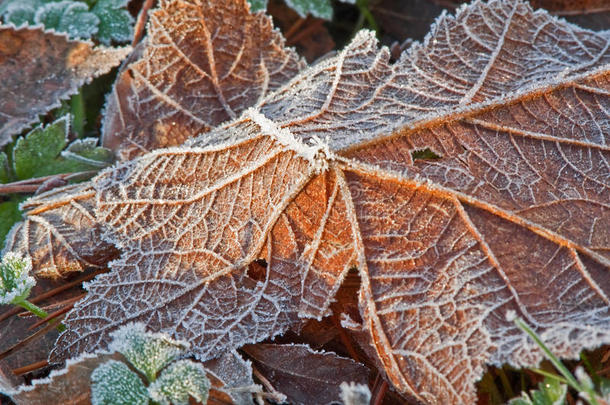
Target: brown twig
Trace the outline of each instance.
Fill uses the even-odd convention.
[[[34,304],[38,303],[59,293],[83,282],[91,279],[98,275],[107,271],[106,269],[102,269],[88,275],[83,276],[78,279],[73,281],[69,283],[64,284],[30,299],[28,301]],[[17,307],[13,307],[13,308],[0,315],[0,322],[1,322],[8,318],[21,312],[23,308]]]
[[[323,23],[323,21],[319,19],[315,19],[304,29],[294,35],[293,37],[286,41],[287,46],[288,45],[292,45],[296,44],[300,40],[308,35],[312,32],[316,31]]]
[[[134,35],[131,46],[134,47],[139,43],[142,38],[144,34],[144,30],[148,16],[148,12],[152,6],[155,0],[145,0],[145,1],[138,15],[136,23],[134,27]]]
[[[68,180],[79,178],[81,176],[86,176],[95,174],[95,171],[85,171],[79,172],[58,174],[40,177],[18,181],[4,184],[0,184],[0,194],[25,193],[33,193],[37,191],[41,184],[53,178],[58,178]]]
[[[35,370],[39,369],[48,365],[49,364],[47,360],[42,360],[22,367],[20,367],[12,370],[12,373],[18,376],[22,375]]]
[[[305,22],[308,19],[300,18],[285,32],[284,37],[285,37],[287,42],[289,42],[292,36],[296,34],[296,33],[301,27]]]
[[[12,346],[0,354],[0,360],[1,360],[15,352],[24,346],[39,339],[52,329],[54,329],[61,321],[61,317],[54,322],[51,322],[46,326],[28,337]]]
[[[253,374],[257,379],[261,381],[261,382],[269,392],[268,394],[270,398],[274,400],[279,403],[286,401],[286,396],[280,392],[276,390],[273,386],[262,374],[255,366],[252,366],[252,370]]]
[[[371,405],[381,405],[383,402],[384,397],[388,390],[389,386],[386,380],[382,378],[381,383],[374,391],[372,397],[371,402],[370,400]]]

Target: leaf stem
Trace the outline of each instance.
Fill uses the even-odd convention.
[[[584,392],[588,394],[588,398],[585,398],[588,402],[594,405],[599,405],[596,399],[596,395],[594,391],[588,387],[580,384],[572,374],[544,343],[538,334],[531,329],[521,318],[517,317],[514,321],[516,325],[533,339],[535,343],[539,346],[556,369],[562,374],[565,379],[567,384],[580,393]]]
[[[34,304],[24,299],[13,301],[13,304],[19,306],[28,311],[32,313],[42,319],[46,319],[49,315],[46,311]],[[61,332],[65,331],[65,326],[62,324],[57,325],[57,329]]]
[[[84,128],[85,114],[84,99],[81,91],[71,97],[72,130],[81,138],[84,136]]]
[[[356,4],[359,10],[361,15],[367,22],[370,28],[375,31],[378,36],[379,34],[379,28],[373,16],[368,7],[368,0],[357,0]]]

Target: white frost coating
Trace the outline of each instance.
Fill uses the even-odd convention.
[[[298,156],[307,160],[313,167],[315,172],[318,173],[328,170],[328,159],[332,156],[328,144],[317,137],[310,139],[311,146],[309,146],[300,141],[286,128],[279,127],[276,123],[254,109],[250,107],[244,114],[245,117],[249,118],[260,127],[262,133],[271,136],[289,149],[295,151]]]
[[[23,299],[27,298],[31,290],[36,283],[34,278],[28,275],[32,269],[32,262],[29,256],[22,257],[14,252],[8,252],[2,259],[0,266],[0,304],[11,304],[16,298]]]
[[[369,389],[366,385],[360,384],[353,382],[344,382],[340,384],[340,389],[341,391],[340,395],[344,405],[369,405],[371,398],[371,393]]]
[[[512,310],[508,310],[506,313],[506,320],[509,322],[513,322],[516,320],[517,316],[516,311]]]

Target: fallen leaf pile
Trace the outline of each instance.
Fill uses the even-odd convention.
[[[541,351],[504,316],[511,309],[533,327],[559,356],[574,358],[583,349],[610,343],[610,31],[596,32],[581,29],[517,0],[476,1],[452,15],[441,14],[422,43],[414,43],[394,64],[371,32],[361,31],[342,52],[307,68],[262,14],[250,15],[245,1],[165,0],[152,16],[148,37],[121,72],[108,103],[103,145],[113,148],[124,162],[105,170],[88,183],[50,191],[26,202],[27,219],[12,230],[6,249],[32,254],[39,276],[55,277],[90,266],[110,266],[111,271],[87,284],[88,294],[68,315],[50,359],[57,361],[107,347],[109,334],[125,323],[136,321],[191,343],[199,360],[206,361],[227,352],[301,327],[303,319],[328,317],[336,293],[350,269],[358,269],[360,319],[339,313],[345,327],[366,332],[382,369],[397,390],[424,403],[475,403],[475,384],[489,364],[533,365],[541,361]]]

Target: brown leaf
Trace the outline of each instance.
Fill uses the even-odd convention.
[[[158,148],[182,144],[186,139],[210,129],[227,120],[236,118],[245,109],[255,104],[268,93],[278,88],[304,68],[304,63],[292,49],[284,48],[282,35],[273,29],[270,18],[260,13],[252,16],[246,0],[215,2],[199,0],[161,0],[161,7],[151,14],[147,41],[141,50],[141,57],[122,72],[109,99],[104,126],[103,145],[116,151],[120,159],[125,160]]]
[[[65,276],[71,272],[82,271],[88,267],[104,267],[106,263],[119,255],[115,246],[101,239],[101,226],[96,219],[94,210],[95,204],[95,193],[89,182],[57,188],[29,199],[21,207],[25,214],[25,220],[15,225],[7,236],[4,252],[11,251],[31,257],[35,274],[40,277],[57,278]]]
[[[610,67],[609,32],[593,33],[536,11],[518,0],[498,0],[486,4],[476,1],[453,17],[441,15],[423,44],[416,43],[393,65],[387,48],[378,49],[373,33],[361,32],[343,52],[310,68],[240,117],[176,148],[156,151],[108,170],[93,179],[96,221],[106,224],[105,237],[125,252],[108,273],[89,284],[89,295],[66,317],[67,331],[60,336],[52,358],[59,359],[105,346],[110,332],[126,322],[138,321],[193,343],[200,360],[210,359],[236,347],[274,336],[301,322],[300,318],[320,318],[328,314],[331,301],[349,269],[357,266],[361,282],[359,299],[362,321],[387,376],[397,389],[427,403],[474,403],[474,384],[488,364],[536,365],[542,354],[504,315],[512,309],[525,319],[559,356],[576,357],[581,349],[610,342],[610,179],[608,167]],[[268,265],[260,272],[251,263],[263,257]]]
[[[543,8],[560,15],[564,15],[581,14],[601,12],[610,10],[610,4],[605,0],[536,0],[532,1],[532,6]]]
[[[123,356],[117,353],[90,354],[86,353],[77,358],[69,360],[64,368],[60,370],[52,371],[48,378],[33,381],[33,385],[28,386],[24,385],[19,387],[12,392],[8,392],[14,402],[18,405],[45,405],[56,403],[75,405],[86,405],[91,403],[90,377],[92,372],[100,365],[109,360],[122,360]]]
[[[269,18],[261,14],[250,15],[245,0],[225,3],[220,7],[209,2],[179,0],[162,2],[162,7],[153,13],[148,43],[140,45],[130,57],[133,61],[121,74],[115,85],[107,107],[105,126],[104,145],[116,149],[121,158],[136,156],[148,148],[176,145],[226,120],[255,103],[268,92],[280,86],[304,67],[304,63],[292,50],[284,48],[282,36],[273,29]],[[25,221],[16,225],[7,239],[5,250],[31,254],[36,274],[43,277],[62,277],[71,272],[104,265],[119,254],[113,245],[103,240],[101,235],[103,227],[96,219],[93,211],[94,195],[86,184],[75,188],[65,188],[30,199],[22,208],[29,211]],[[181,66],[176,80],[161,67],[173,58]],[[187,15],[181,20],[176,19],[177,10],[185,11]],[[227,24],[227,18],[233,18],[240,31]],[[180,38],[174,38],[180,29],[191,34]],[[230,42],[223,40],[228,35],[238,35]],[[176,85],[166,90],[168,79]],[[200,74],[200,80],[192,80]],[[183,106],[174,111],[177,105]]]
[[[342,382],[355,382],[366,385],[368,378],[369,371],[367,367],[350,359],[339,356],[331,352],[318,352],[305,345],[256,344],[244,346],[243,350],[255,361],[257,367],[273,385],[278,390],[287,396],[290,403],[299,404],[326,404],[340,399],[340,386]]]
[[[74,359],[68,360],[64,369],[52,371],[47,378],[34,380],[31,385],[22,385],[16,388],[3,387],[3,392],[7,393],[17,405],[40,405],[55,404],[86,405],[91,404],[91,374],[100,365],[110,360],[126,362],[125,358],[117,352],[110,353],[105,351],[93,354],[86,353]],[[236,404],[251,404],[252,393],[259,388],[253,383],[250,363],[245,361],[235,352],[228,352],[217,359],[211,360],[204,364],[212,385],[209,395],[213,398],[223,399]]]
[[[252,393],[260,390],[260,386],[254,384],[252,377],[252,370],[251,363],[245,360],[235,351],[224,352],[220,357],[207,361],[203,365],[206,369],[212,385],[209,395],[210,399],[218,399],[223,400],[227,403],[232,403],[237,405],[246,404],[252,404]]]
[[[41,27],[36,28],[5,26],[0,26],[0,92],[0,147],[11,141],[11,137],[39,120],[38,116],[60,105],[60,101],[77,92],[79,87],[93,78],[107,72],[114,67],[131,51],[130,47],[121,48],[93,47],[92,43],[67,39],[66,35],[43,31]]]

